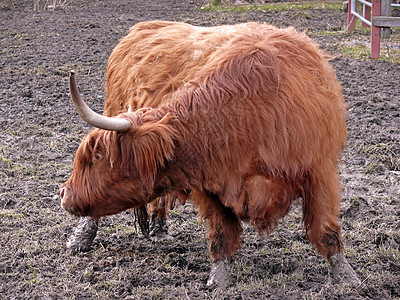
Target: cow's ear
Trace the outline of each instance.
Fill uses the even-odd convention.
[[[133,132],[129,139],[131,140],[131,147],[125,154],[123,149],[123,154],[127,155],[128,152],[131,159],[133,158],[134,166],[138,172],[143,182],[150,185],[154,184],[155,176],[159,170],[165,166],[167,161],[172,159],[174,150],[174,139],[175,133],[173,128],[167,122],[172,118],[168,116],[156,122],[148,122],[131,131]]]

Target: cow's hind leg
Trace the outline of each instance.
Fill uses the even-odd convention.
[[[172,239],[172,237],[168,235],[168,230],[166,222],[168,212],[165,203],[165,198],[161,197],[156,199],[152,202],[147,205],[142,206],[134,208],[134,212],[137,223],[138,223],[142,233],[145,237],[156,241]]]
[[[192,191],[191,198],[198,207],[200,216],[208,221],[209,225],[209,237],[210,241],[209,248],[212,264],[210,275],[206,286],[224,288],[230,285],[231,281],[229,274],[229,268],[228,261],[234,253],[240,246],[240,237],[242,232],[242,228],[239,220],[235,213],[229,208],[222,204],[218,196],[198,191]]]
[[[167,200],[165,197],[161,197],[148,204],[148,209],[150,217],[150,237],[156,241],[173,239],[168,233],[167,221],[168,213]]]
[[[303,215],[307,236],[313,246],[315,246],[320,253],[327,258],[332,268],[334,280],[342,283],[356,285],[361,283],[355,272],[346,259],[343,253],[343,244],[338,219],[340,212],[340,200],[339,195],[340,183],[337,175],[336,168],[330,168],[330,170],[324,169],[324,176],[317,176],[311,173],[304,185],[303,204]]]

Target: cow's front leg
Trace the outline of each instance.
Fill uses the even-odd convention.
[[[90,250],[93,241],[96,236],[98,227],[98,221],[88,216],[86,217],[80,217],[78,225],[74,229],[72,234],[69,238],[66,244],[67,249],[73,253],[80,252],[86,252]]]
[[[221,202],[218,196],[212,194],[196,191],[192,191],[191,198],[199,208],[199,213],[201,217],[208,220],[209,224],[209,234],[210,244],[209,249],[212,263],[210,275],[206,285],[210,287],[225,288],[231,284],[231,280],[229,272],[229,266],[228,261],[240,246],[240,236],[242,232],[242,228],[239,220],[236,214],[229,208],[224,206]]]

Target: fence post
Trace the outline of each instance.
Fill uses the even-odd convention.
[[[388,18],[391,14],[391,0],[381,0],[381,16],[388,16]],[[390,27],[382,27],[381,36],[383,38],[389,38],[390,36],[391,31]]]
[[[348,7],[347,22],[347,26],[348,30],[354,30],[355,28],[356,23],[356,19],[354,15],[351,14],[352,9],[354,4],[354,11],[355,9],[356,1],[354,0],[348,0]]]
[[[371,58],[378,58],[380,53],[380,27],[375,26],[371,23]],[[371,19],[373,22],[374,16],[380,16],[381,12],[381,0],[372,0],[372,8]]]

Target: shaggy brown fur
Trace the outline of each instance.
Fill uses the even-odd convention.
[[[209,221],[210,229],[210,253],[213,261],[229,258],[240,246],[241,220],[250,222],[261,232],[270,232],[287,212],[295,199],[302,197],[305,229],[310,242],[327,258],[342,251],[342,243],[338,221],[340,206],[339,192],[341,188],[336,169],[346,138],[345,107],[341,89],[332,69],[317,45],[304,34],[298,33],[293,29],[277,29],[269,25],[255,23],[209,28],[194,27],[189,25],[163,22],[150,22],[136,25],[132,32],[153,37],[153,43],[137,47],[155,47],[146,57],[138,58],[138,65],[128,67],[151,75],[152,79],[144,84],[139,75],[120,80],[134,80],[143,88],[133,91],[118,91],[136,103],[161,98],[163,103],[157,108],[118,115],[131,121],[132,127],[126,132],[112,132],[96,129],[85,138],[78,150],[72,176],[64,185],[63,207],[77,215],[90,215],[96,218],[147,203],[172,191],[192,190],[190,198],[199,208],[200,215]],[[159,93],[159,87],[166,81],[165,89]],[[153,65],[164,65],[165,69],[155,69]],[[180,72],[180,65],[188,66]]]
[[[197,28],[187,24],[161,21],[139,23],[132,27],[128,35],[122,39],[112,52],[108,62],[106,81],[106,97],[104,114],[108,116],[114,116],[119,113],[126,112],[130,105],[133,109],[148,107],[157,107],[163,102],[171,99],[170,94],[178,89],[186,82],[190,81],[194,75],[207,61],[216,48],[227,40],[227,36],[214,34],[216,30],[223,30],[217,27],[213,30]]]

